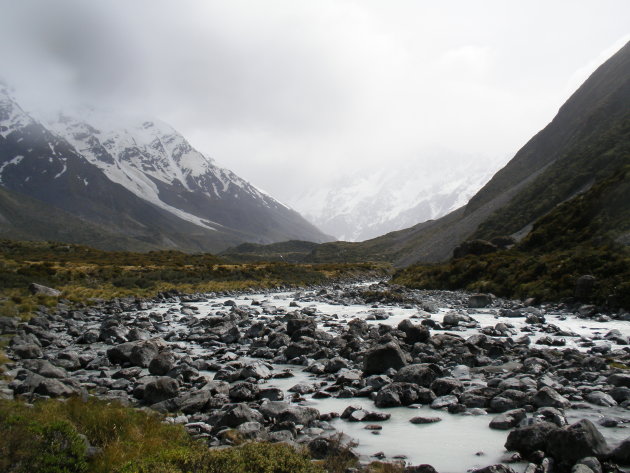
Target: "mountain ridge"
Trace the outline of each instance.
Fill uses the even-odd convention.
[[[0,185],[9,191],[29,196],[73,215],[86,222],[107,227],[109,231],[134,240],[162,248],[216,252],[242,242],[270,243],[291,239],[326,241],[330,239],[295,212],[192,148],[183,137],[168,125],[147,121],[133,128],[100,129],[83,120],[62,116],[51,124],[34,118],[23,110],[5,87],[0,87]],[[23,227],[20,232],[28,234],[28,229]]]
[[[625,163],[630,162],[629,138],[630,108],[630,41],[594,72],[565,103],[551,122],[526,143],[506,165],[464,206],[439,219],[420,223],[412,227],[360,243],[326,243],[315,248],[308,258],[321,262],[337,261],[342,259],[390,261],[400,268],[415,263],[436,263],[448,260],[456,246],[470,238],[489,238],[512,234],[521,238],[527,233],[527,228],[563,202],[616,172]]]

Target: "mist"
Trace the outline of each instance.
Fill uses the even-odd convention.
[[[0,72],[29,110],[62,108],[84,103],[163,119],[181,132],[195,147],[281,200],[293,204],[305,191],[326,186],[343,176],[413,163],[413,170],[432,167],[438,150],[444,150],[441,166],[448,170],[450,156],[479,160],[493,166],[510,158],[537,130],[544,127],[571,93],[603,61],[628,39],[629,2],[610,0],[595,3],[588,1],[450,2],[438,5],[430,2],[331,1],[191,1],[139,0],[135,1],[27,0],[3,2],[0,20]]]

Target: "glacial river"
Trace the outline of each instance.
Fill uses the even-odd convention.
[[[350,405],[392,414],[388,421],[369,423],[382,425],[381,431],[366,430],[363,422],[352,423],[339,419],[332,420],[331,425],[339,432],[343,432],[357,443],[356,451],[366,460],[383,451],[387,460],[404,459],[410,464],[430,464],[442,473],[459,472],[500,462],[505,459],[506,452],[503,446],[509,431],[489,429],[488,425],[494,414],[474,415],[450,414],[445,411],[432,409],[427,406],[416,406],[381,409],[375,407],[373,401],[367,398],[336,398],[314,399],[308,394],[303,396],[302,404],[317,408],[322,414],[332,412],[340,413]],[[152,307],[149,311],[164,312],[185,306],[194,306],[198,318],[210,315],[223,308],[226,300],[233,300],[236,305],[251,308],[253,300],[260,309],[266,308],[281,315],[294,310],[312,306],[318,316],[320,328],[328,330],[331,325],[342,324],[354,318],[370,319],[374,311],[373,307],[361,304],[344,305],[314,300],[315,293],[291,291],[287,292],[248,294],[235,297],[219,297],[189,304],[165,303]],[[565,348],[589,349],[578,345],[586,339],[593,339],[595,345],[609,343],[601,337],[611,330],[616,329],[626,336],[630,335],[630,322],[618,321],[600,322],[552,312],[545,314],[547,324],[553,324],[565,331],[576,333],[579,337],[560,337],[566,340]],[[565,411],[570,423],[585,417],[595,422],[606,416],[620,420],[619,426],[614,428],[598,427],[612,446],[629,436],[630,412],[621,408],[605,408],[592,405],[587,409]],[[503,322],[513,325],[517,336],[522,336],[521,329],[526,325],[524,317],[514,318],[500,317],[496,309],[476,309],[467,311],[469,315],[479,322],[481,328]],[[265,386],[278,387],[286,391],[296,384],[322,381],[305,371],[303,366],[287,365],[274,365],[274,371],[292,370],[293,377],[266,381]],[[385,320],[367,320],[371,324],[397,325],[400,321],[412,317],[428,317],[425,313],[412,306],[379,305],[379,310],[383,310],[390,316]],[[419,425],[413,424],[408,421],[417,416],[442,418],[441,422]],[[466,385],[484,382],[476,379],[474,375],[462,369],[461,380]],[[440,323],[450,307],[440,307],[438,313],[430,314],[430,318]],[[465,328],[453,333],[465,337],[479,332],[479,328]],[[202,356],[204,348],[190,347],[191,352]],[[549,334],[531,333],[532,342]],[[524,470],[525,463],[510,465],[516,470]],[[295,300],[299,300],[299,307],[295,307]]]

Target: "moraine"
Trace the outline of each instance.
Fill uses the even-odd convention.
[[[600,314],[595,307],[555,305],[529,307],[518,301],[473,297],[464,293],[440,291],[412,291],[382,283],[366,283],[293,291],[192,295],[166,293],[151,301],[119,300],[82,310],[63,310],[36,318],[18,327],[9,352],[17,362],[9,374],[15,377],[4,393],[62,396],[84,391],[136,405],[147,405],[170,414],[169,421],[183,423],[192,434],[206,439],[213,446],[224,442],[221,430],[236,428],[247,438],[308,444],[315,453],[326,450],[329,438],[341,431],[358,444],[355,450],[366,462],[381,452],[386,460],[404,459],[409,464],[431,464],[438,472],[458,472],[506,461],[514,456],[503,448],[511,428],[545,419],[559,426],[589,418],[613,448],[628,436],[626,425],[630,422],[630,376],[615,368],[630,364],[630,318],[627,312]],[[516,471],[527,468],[527,460],[510,464]]]

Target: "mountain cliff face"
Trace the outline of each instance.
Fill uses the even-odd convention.
[[[137,121],[91,113],[79,118],[62,115],[46,123],[35,119],[21,108],[6,88],[0,88],[0,185],[10,192],[28,196],[114,234],[144,242],[150,246],[175,248],[193,251],[218,251],[241,242],[270,243],[294,239],[322,242],[330,239],[295,212],[198,152],[179,134],[168,125],[155,121]],[[27,228],[16,228],[16,233],[29,233]]]
[[[511,234],[519,239],[526,235],[537,220],[550,212],[563,202],[568,201],[618,172],[630,162],[630,42],[595,71],[561,108],[551,123],[535,136],[464,206],[439,219],[421,223],[413,227],[360,243],[329,243],[318,246],[309,256],[313,261],[358,260],[387,260],[401,267],[420,262],[440,262],[450,258],[455,247],[465,240],[473,238],[489,238]],[[616,235],[617,241],[627,241],[627,234]],[[607,227],[617,227],[620,222],[608,220]],[[626,199],[625,205],[630,205],[630,199]]]

